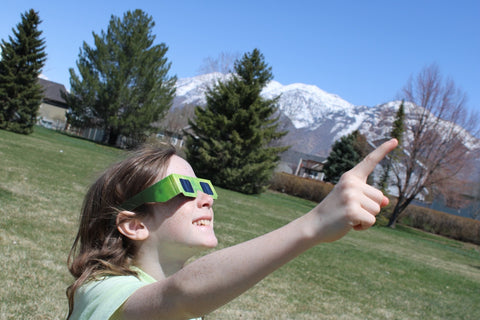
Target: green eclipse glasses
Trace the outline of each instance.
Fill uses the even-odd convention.
[[[188,197],[197,197],[197,192],[201,191],[209,195],[214,199],[217,199],[217,194],[210,180],[193,177],[185,176],[177,174],[170,174],[170,175],[142,191],[126,201],[120,207],[126,210],[132,210],[144,203],[151,202],[165,202],[180,194],[182,194]]]

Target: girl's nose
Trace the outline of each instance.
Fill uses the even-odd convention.
[[[201,191],[197,191],[197,202],[199,207],[212,207],[214,201],[212,197],[209,195]]]

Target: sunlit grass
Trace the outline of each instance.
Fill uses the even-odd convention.
[[[476,306],[480,303],[480,256],[479,247],[400,227],[396,230],[377,227],[365,232],[352,232],[338,242],[314,248],[282,268],[244,295],[211,315],[206,319],[263,319],[267,318],[284,319],[475,319],[480,316],[480,312]],[[219,221],[216,229],[221,242],[232,244],[238,239],[232,239],[232,234],[243,234],[246,239],[272,229],[294,218],[313,207],[313,203],[292,197],[273,193],[262,194],[254,202],[251,197],[223,191],[222,198],[235,198],[235,206],[219,204],[216,210]]]
[[[416,230],[399,227],[395,230],[376,227],[364,232],[352,232],[339,242],[313,248],[279,270],[237,299],[209,315],[205,319],[480,319],[480,253],[478,247],[424,233]],[[67,136],[37,127],[33,135],[26,136],[0,130],[0,262],[2,269],[0,276],[0,319],[64,319],[67,311],[65,288],[72,282],[66,266],[66,258],[76,232],[79,209],[86,187],[102,169],[123,155],[122,151]],[[267,232],[292,220],[311,209],[314,203],[286,195],[270,192],[257,196],[248,196],[221,189],[215,205],[215,228],[222,248]]]

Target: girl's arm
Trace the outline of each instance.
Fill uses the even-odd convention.
[[[271,232],[240,244],[211,253],[189,264],[170,277],[139,289],[127,300],[123,307],[123,311],[125,319],[188,319],[209,313],[243,293],[272,272],[310,248],[320,243],[334,241],[341,238],[352,229],[365,230],[374,224],[376,215],[382,207],[388,204],[388,199],[378,190],[366,184],[367,177],[384,157],[397,146],[397,141],[393,138],[375,150],[353,169],[343,175],[339,182],[328,196],[310,212],[282,227]]]

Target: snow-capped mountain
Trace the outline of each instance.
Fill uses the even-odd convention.
[[[388,137],[397,111],[401,101],[393,101],[375,106],[355,106],[337,95],[326,92],[315,86],[300,83],[284,85],[272,80],[264,89],[261,94],[266,98],[272,98],[280,96],[278,103],[282,129],[290,132],[281,140],[285,145],[290,145],[292,149],[304,153],[327,157],[332,144],[342,136],[352,132],[358,130],[372,141]],[[229,76],[218,72],[194,77],[177,80],[176,96],[171,112],[175,112],[175,108],[192,107],[198,105],[202,106],[206,104],[205,95],[206,90],[217,82],[226,80]],[[480,149],[480,140],[465,132],[464,136],[465,144],[469,150]],[[407,129],[412,118],[419,108],[409,103],[405,103],[405,109]]]
[[[342,114],[346,116],[354,114],[355,106],[335,95],[326,92],[315,86],[298,83],[284,86],[275,81],[271,81],[262,92],[263,96],[270,99],[275,97],[280,96],[279,102],[281,110],[291,120],[296,129],[307,128],[314,130],[320,126],[323,118],[330,114],[335,113]]]
[[[203,106],[206,104],[205,94],[208,88],[214,85],[218,81],[223,81],[227,80],[230,76],[218,72],[214,73],[200,75],[195,77],[178,79],[176,85],[176,96],[174,99],[172,111],[176,109],[176,108],[186,106],[184,105],[194,106],[198,105]]]

